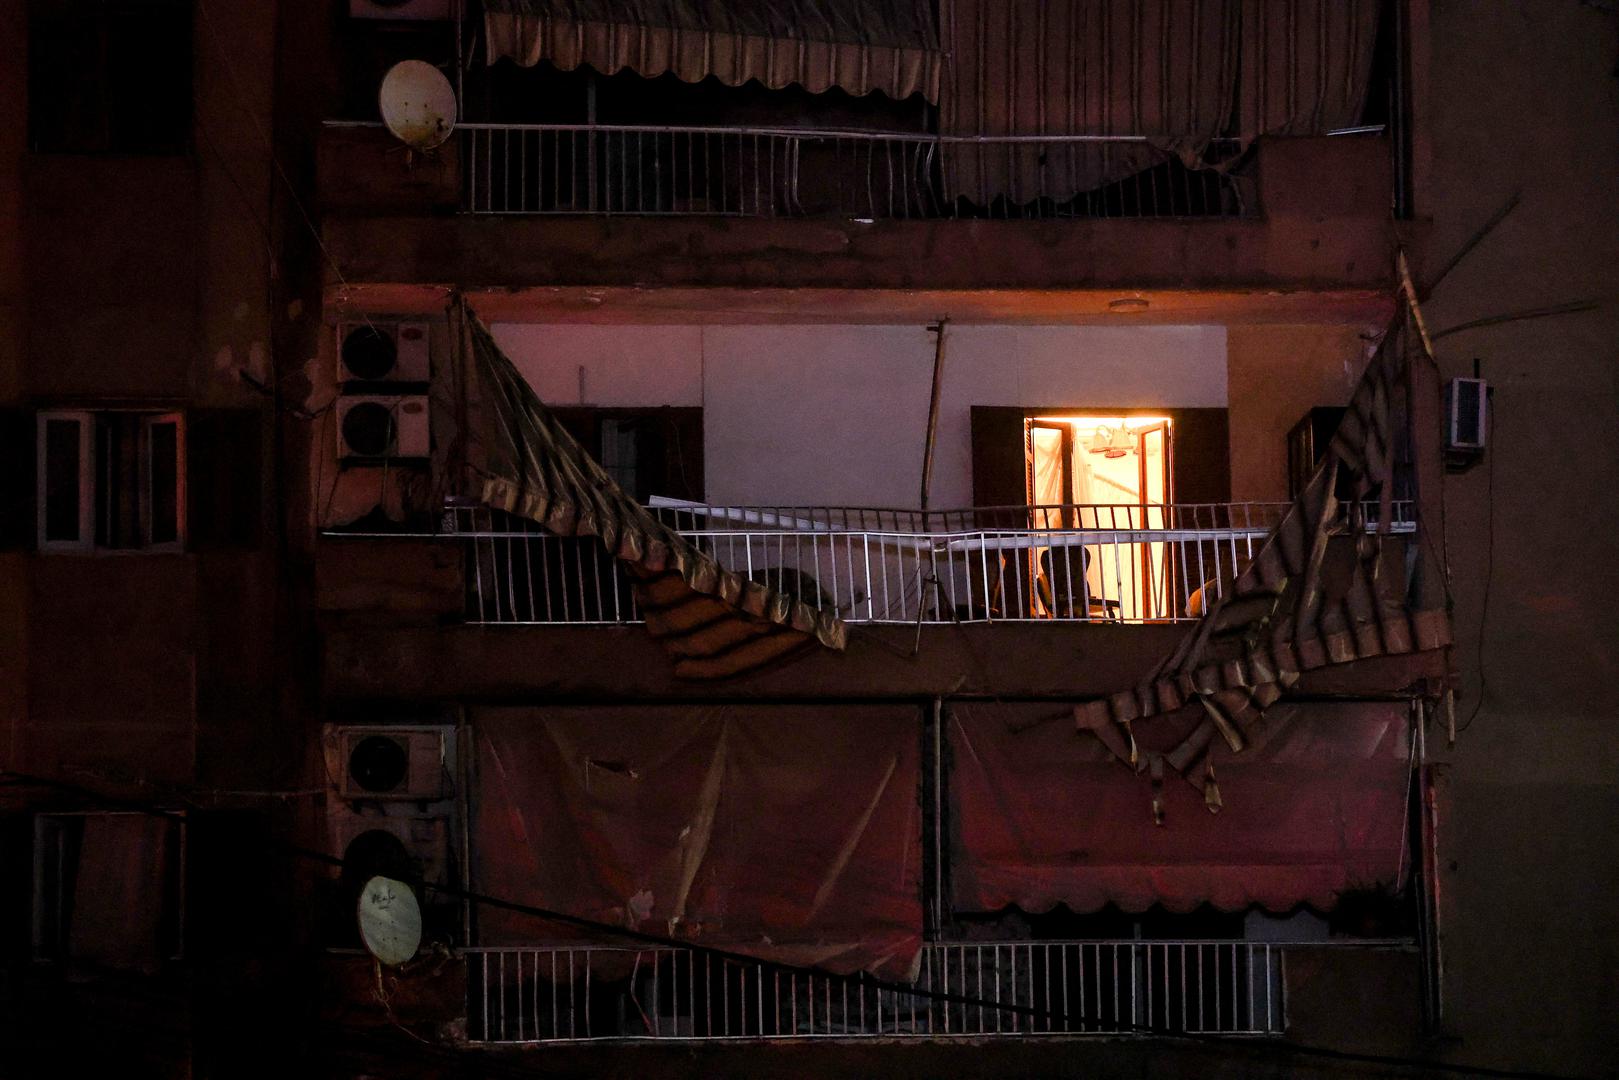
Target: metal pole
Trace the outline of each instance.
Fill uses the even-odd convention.
[[[945,331],[949,317],[945,316],[927,327],[927,331],[936,335],[929,411],[926,431],[923,466],[920,490],[920,508],[925,514],[929,506],[933,461],[942,385],[942,364],[944,353]]]

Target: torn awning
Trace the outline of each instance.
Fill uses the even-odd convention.
[[[1226,805],[1218,816],[1201,812],[1202,797],[1186,785],[1170,784],[1162,793],[1169,810],[1161,827],[1144,811],[1143,785],[1094,740],[1078,739],[1051,706],[953,704],[949,729],[951,759],[952,893],[957,911],[995,911],[1012,904],[1028,912],[1046,912],[1060,903],[1077,912],[1097,911],[1109,903],[1135,913],[1156,905],[1182,913],[1205,903],[1232,912],[1257,904],[1278,913],[1303,903],[1325,912],[1349,889],[1399,888],[1410,856],[1405,839],[1411,730],[1406,702],[1282,703],[1270,709],[1243,754],[1219,745],[1213,752]],[[1167,752],[1182,733],[1158,728],[1143,750]]]
[[[1408,368],[1421,340],[1407,325],[1412,310],[1403,302],[1390,329],[1373,346],[1361,380],[1317,471],[1252,560],[1192,627],[1175,650],[1140,684],[1075,709],[1076,723],[1137,769],[1174,770],[1203,792],[1210,810],[1223,802],[1210,770],[1219,746],[1240,752],[1262,727],[1267,712],[1305,671],[1368,658],[1444,648],[1451,643],[1442,568],[1420,520],[1411,539],[1391,534],[1394,499],[1412,497]],[[1161,752],[1143,752],[1139,729],[1146,718],[1160,718],[1168,726],[1190,720],[1176,745]]]
[[[434,426],[434,485],[436,498],[462,497],[535,521],[560,537],[596,537],[626,566],[649,631],[673,655],[678,676],[717,679],[750,670],[815,643],[841,650],[846,642],[846,625],[836,617],[727,569],[656,518],[623,491],[558,422],[501,350],[462,297],[450,305],[451,363],[435,366],[431,410]]]
[[[908,977],[921,944],[918,713],[913,707],[628,706],[474,710],[471,716],[477,747],[472,846],[475,885],[484,892],[607,924],[790,963]],[[479,936],[486,944],[527,944],[577,933],[510,912],[482,911]],[[616,944],[605,932],[596,943]]]
[[[670,73],[689,83],[712,77],[735,87],[753,79],[774,90],[796,83],[815,94],[836,87],[856,96],[879,90],[898,101],[918,92],[937,101],[941,59],[932,7],[926,0],[484,0],[488,63],[507,58],[525,67],[546,61],[565,71],[586,65],[608,75],[626,68],[648,78]]]

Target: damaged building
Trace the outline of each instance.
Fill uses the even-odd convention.
[[[1612,337],[1610,223],[1569,227],[1612,178],[1616,20],[1604,4],[1401,0],[858,0],[672,4],[619,0],[349,0],[299,4],[13,0],[0,30],[11,51],[0,288],[0,1033],[21,1076],[83,1064],[153,1075],[734,1074],[1298,1074],[1484,1068],[1601,1073],[1616,944],[1596,906],[1615,880],[1602,837],[1617,815],[1602,677],[1618,627],[1600,588],[1614,438],[1599,406]],[[1547,531],[1549,501],[1587,505],[1591,524]]]

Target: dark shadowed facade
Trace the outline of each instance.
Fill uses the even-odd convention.
[[[1340,1075],[1457,1066],[1601,1076],[1619,1067],[1608,1036],[1619,944],[1604,913],[1614,888],[1613,605],[1613,221],[1619,16],[1602,3],[1393,0],[650,2],[335,0],[298,4],[3,0],[0,305],[0,1073],[155,1075]],[[438,146],[409,148],[377,119],[383,74],[409,58],[443,73],[456,127]],[[421,947],[403,966],[380,966],[364,949],[354,911],[373,874],[402,881],[421,907]]]

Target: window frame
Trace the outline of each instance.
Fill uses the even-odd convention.
[[[37,549],[42,552],[82,552],[95,550],[95,413],[90,409],[47,409],[36,412],[36,505]],[[73,539],[51,539],[49,535],[50,510],[48,428],[51,422],[73,421],[79,426],[78,453],[77,537]]]
[[[72,554],[173,554],[187,551],[187,414],[180,408],[113,407],[46,408],[36,411],[36,543],[38,552]],[[98,543],[99,489],[97,459],[97,435],[101,418],[117,414],[139,416],[138,509],[139,542],[128,546],[111,546]],[[47,428],[51,422],[72,421],[79,425],[78,454],[78,536],[71,540],[49,538],[50,502]],[[155,429],[165,426],[174,427],[174,538],[154,542],[153,497],[156,491],[152,437]]]
[[[186,430],[184,411],[174,411],[143,414],[141,419],[142,445],[140,508],[142,546],[136,550],[152,553],[179,553],[185,551],[187,531]],[[155,428],[172,424],[175,433],[174,480],[174,536],[172,540],[153,541],[155,493],[156,488],[154,444],[152,437]]]

